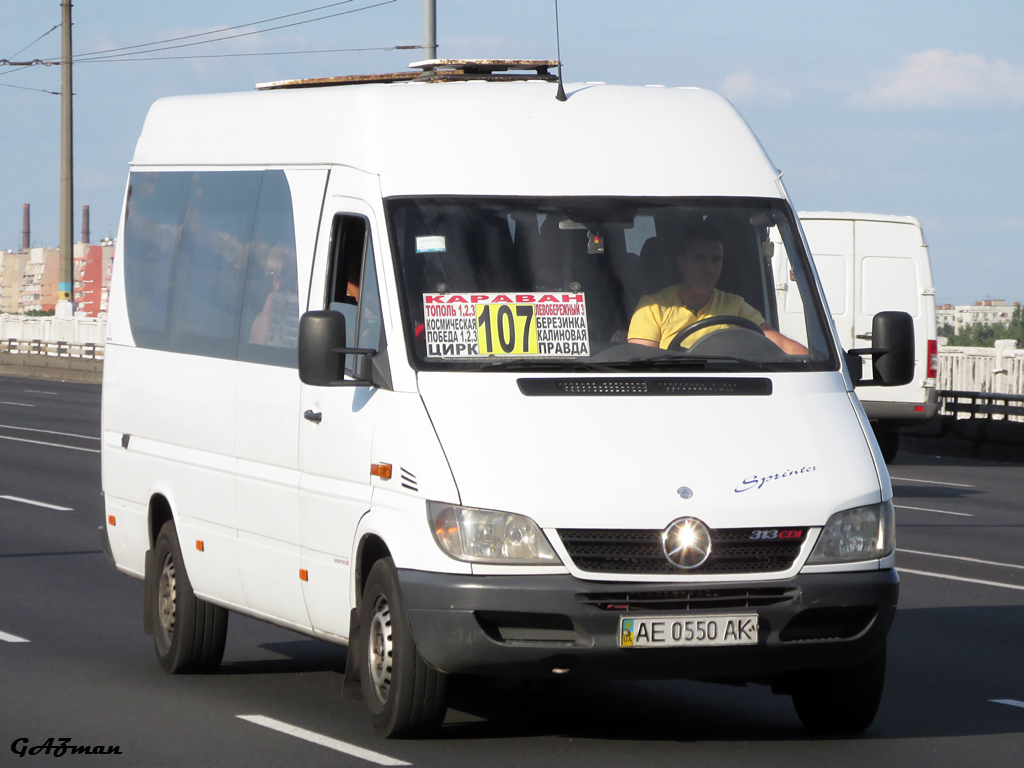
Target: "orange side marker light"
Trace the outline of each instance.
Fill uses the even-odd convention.
[[[116,519],[114,515],[109,515],[108,518],[108,524],[111,526],[116,526]]]
[[[201,552],[205,551],[204,550],[204,542],[201,540],[196,540],[196,549]]]
[[[300,569],[299,572],[299,576],[300,580],[304,581],[308,581],[308,571],[305,569]]]
[[[389,480],[392,476],[392,465],[388,463],[373,463],[371,465],[370,472],[371,476],[377,476],[384,480]]]

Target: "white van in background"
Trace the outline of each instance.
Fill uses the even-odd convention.
[[[891,483],[854,385],[907,383],[913,375],[913,322],[904,312],[881,312],[873,319],[872,377],[860,383],[860,357],[844,355],[779,173],[744,120],[723,97],[700,89],[569,84],[562,102],[546,62],[421,62],[422,72],[269,84],[253,92],[167,98],[152,105],[136,148],[125,196],[111,290],[102,405],[103,537],[118,570],[145,581],[143,616],[160,664],[171,673],[215,671],[221,661],[231,611],[348,647],[344,693],[363,699],[375,727],[390,737],[428,733],[442,723],[450,675],[475,674],[547,678],[678,678],[768,685],[791,699],[807,728],[829,732],[862,730],[875,716],[884,685],[886,640],[898,599]],[[654,312],[657,296],[689,324],[665,328],[656,347],[626,341],[639,303]],[[683,266],[702,258],[713,295],[701,320],[682,303]],[[801,315],[780,313],[767,254],[775,241],[788,253],[787,299],[799,297]],[[768,336],[783,322],[798,351],[788,354]]]
[[[843,349],[872,347],[872,317],[882,310],[905,311],[914,318],[916,363],[914,380],[902,386],[861,390],[860,397],[886,461],[891,461],[897,453],[900,427],[919,424],[933,417],[937,410],[937,336],[934,293],[927,243],[916,217],[853,213],[803,212],[798,213]],[[790,266],[785,258],[775,259],[776,286],[782,333],[791,323],[802,324],[802,306],[799,293],[791,290]]]

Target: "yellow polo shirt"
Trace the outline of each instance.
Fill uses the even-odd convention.
[[[665,349],[679,332],[697,321],[716,316],[731,315],[743,317],[752,321],[760,327],[766,322],[762,315],[740,296],[715,289],[711,301],[695,313],[689,308],[683,305],[679,293],[681,284],[677,284],[650,295],[646,295],[641,298],[629,326],[628,337],[656,341],[661,349]],[[713,331],[729,327],[725,325],[716,325],[695,332],[683,341],[683,346],[688,348],[698,340]]]

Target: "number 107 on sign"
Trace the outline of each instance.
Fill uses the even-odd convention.
[[[479,353],[487,355],[526,355],[538,353],[536,318],[534,304],[476,304],[476,313]]]

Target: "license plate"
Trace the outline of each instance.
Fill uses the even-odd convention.
[[[757,645],[758,636],[758,614],[739,614],[735,615],[710,615],[677,617],[669,616],[647,617],[620,617],[619,646],[623,648],[655,648],[708,646]]]

